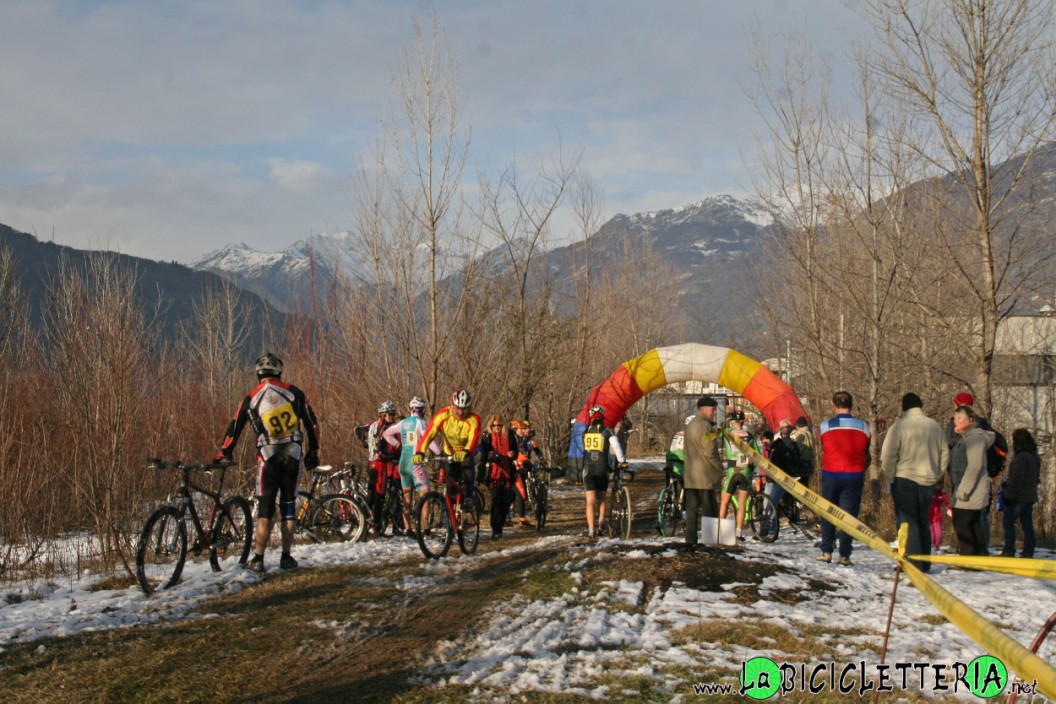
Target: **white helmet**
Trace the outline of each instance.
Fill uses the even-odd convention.
[[[377,410],[379,414],[393,413],[397,413],[397,407],[393,402],[389,401],[383,401],[379,406]]]
[[[424,416],[427,403],[419,397],[415,396],[409,401],[409,408],[412,415],[416,415],[422,417]]]
[[[468,409],[472,403],[472,397],[468,390],[460,389],[451,394],[451,405],[457,408]]]

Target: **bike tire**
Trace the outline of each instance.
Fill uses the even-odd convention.
[[[475,553],[479,544],[480,514],[478,504],[474,501],[462,506],[460,517],[460,526],[458,532],[459,547],[463,555],[471,555]]]
[[[749,519],[755,537],[763,542],[773,542],[778,539],[780,527],[780,517],[773,502],[769,496],[760,492],[752,494],[750,498]]]
[[[369,527],[373,524],[372,513],[370,506],[365,497],[357,493],[355,493],[350,496],[346,495],[357,505],[363,518],[364,524],[364,529],[357,542],[365,542],[369,534]]]
[[[136,554],[136,578],[145,595],[150,596],[159,589],[171,587],[178,582],[187,557],[187,539],[186,526],[177,508],[168,505],[157,508],[146,521],[141,532]]]
[[[537,493],[535,505],[535,510],[536,528],[537,532],[542,530],[545,525],[548,515],[548,488],[544,485],[540,485],[537,489]]]
[[[382,533],[384,533],[387,525],[391,525],[393,536],[401,536],[406,534],[403,524],[404,517],[403,512],[403,505],[402,490],[397,490],[393,493],[390,489],[390,493],[386,500],[383,516],[383,524]]]
[[[625,487],[621,487],[619,491],[614,491],[610,510],[609,531],[610,537],[625,539],[629,539],[631,534],[632,511],[630,500],[629,490]]]
[[[666,537],[672,537],[676,535],[684,528],[680,511],[673,487],[670,485],[663,488],[658,499],[658,525],[661,536]]]
[[[252,543],[253,533],[251,529],[251,511],[248,503],[242,496],[229,496],[222,504],[217,514],[210,536],[209,560],[212,571],[221,571],[220,562],[232,555],[236,556],[238,565],[244,564],[248,558]]]
[[[351,541],[358,542],[366,532],[367,525],[361,509],[353,499],[344,494],[331,494],[323,497],[318,501],[311,520],[311,528],[316,540],[321,543],[347,542]]]
[[[426,558],[431,559],[438,559],[446,555],[453,541],[453,529],[447,510],[445,498],[437,492],[428,492],[417,503],[414,511],[416,530],[416,536],[419,546]]]

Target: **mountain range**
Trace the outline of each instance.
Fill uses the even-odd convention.
[[[723,305],[735,304],[730,315],[742,314],[744,306],[735,303],[745,297],[725,294],[743,290],[747,275],[747,261],[759,250],[762,233],[772,221],[758,201],[721,195],[672,209],[612,217],[588,240],[591,265],[610,266],[617,261],[628,238],[632,247],[648,247],[673,270],[680,295],[696,296],[720,291]],[[230,244],[191,263],[195,269],[217,273],[283,310],[295,310],[308,300],[313,284],[318,291],[326,291],[337,273],[354,280],[369,281],[369,253],[361,239],[349,232],[310,236],[279,252],[259,252],[244,244]],[[583,265],[583,242],[557,247],[546,253],[547,263],[557,280],[565,279],[575,267]],[[495,249],[482,255],[481,260],[502,262],[502,253]]]

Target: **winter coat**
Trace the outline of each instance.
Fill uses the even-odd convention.
[[[710,420],[699,414],[684,428],[684,488],[689,489],[700,489],[713,490],[721,487],[724,474],[724,470],[720,456],[721,434]]]
[[[973,423],[956,440],[950,452],[950,475],[952,490],[950,497],[953,509],[982,510],[990,503],[990,482],[986,469],[986,450],[994,443],[995,435],[994,431],[984,430]]]
[[[1036,452],[1028,451],[1018,451],[1013,456],[1004,490],[1004,497],[1006,501],[1012,501],[1029,504],[1037,503],[1038,498],[1038,485],[1040,481],[1040,457]]]
[[[941,481],[943,472],[948,462],[949,449],[942,429],[938,423],[923,413],[920,408],[910,408],[891,426],[885,437],[881,452],[881,463],[885,479],[889,484],[897,477],[912,481],[921,486],[932,486]]]

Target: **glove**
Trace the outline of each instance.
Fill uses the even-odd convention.
[[[460,464],[465,462],[469,454],[464,450],[457,450],[453,452],[452,457],[453,461]]]
[[[229,463],[233,462],[230,452],[224,451],[219,451],[214,458],[213,462],[214,464]]]
[[[417,465],[424,463],[425,457],[423,453],[415,453],[412,457],[412,464]]]
[[[320,464],[317,451],[310,451],[306,453],[304,460],[305,467],[310,470],[318,468],[319,464]]]
[[[623,472],[628,470],[628,463],[625,462],[621,462],[617,464],[617,470]]]

